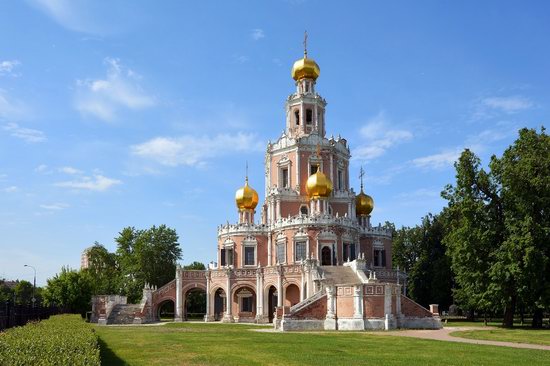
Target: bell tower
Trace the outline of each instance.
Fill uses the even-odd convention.
[[[311,134],[317,134],[321,137],[325,136],[324,114],[325,114],[326,101],[315,91],[316,80],[320,74],[320,69],[317,63],[307,55],[307,31],[304,36],[304,57],[296,61],[293,66],[291,74],[296,83],[296,92],[288,97],[286,104],[286,134],[290,137],[294,138]]]

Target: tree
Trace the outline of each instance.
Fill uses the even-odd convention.
[[[43,294],[46,305],[56,305],[61,307],[68,311],[84,315],[90,308],[93,284],[93,278],[85,271],[79,271],[73,270],[67,267],[62,267],[61,273],[56,275],[52,278],[47,280],[47,286]]]
[[[95,295],[115,294],[120,292],[121,272],[117,262],[117,256],[115,253],[111,253],[102,245],[97,242],[95,242],[93,246],[87,250],[88,260],[88,268],[84,270],[88,272],[90,276],[94,279],[93,283],[92,294]]]
[[[31,304],[32,299],[33,295],[33,284],[28,281],[22,280],[18,281],[14,288],[14,291],[16,304],[25,305]]]
[[[183,269],[186,270],[206,270],[206,268],[204,264],[200,262],[196,261],[195,261],[191,263],[191,264],[183,266]]]
[[[178,242],[178,236],[175,230],[160,224],[159,228],[154,226],[146,230],[138,230],[133,227],[125,227],[116,239],[118,246],[117,252],[122,278],[122,292],[127,295],[130,302],[135,302],[140,299],[144,282],[152,285],[161,286],[174,279],[177,260],[181,258],[181,249]]]
[[[6,284],[4,279],[0,280],[0,303],[3,303],[9,300],[13,300],[13,289],[12,289]]]

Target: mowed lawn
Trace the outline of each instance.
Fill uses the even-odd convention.
[[[107,327],[95,326],[102,349],[102,361],[104,365],[324,365],[506,365],[550,365],[550,351],[520,349],[426,340],[403,337],[388,336],[381,333],[341,332],[303,333],[257,332],[262,328],[252,325],[208,323],[171,323],[163,326],[119,327]]]
[[[524,328],[515,328],[511,329],[499,328],[483,330],[470,330],[453,332],[449,335],[467,338],[474,339],[513,342],[518,343],[528,343],[544,345],[550,345],[550,330],[547,329],[543,330]]]

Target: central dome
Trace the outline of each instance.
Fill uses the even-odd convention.
[[[364,193],[362,189],[361,188],[361,192],[356,196],[356,212],[357,216],[368,216],[372,212],[374,207],[374,203],[372,197]]]
[[[297,60],[294,64],[291,73],[293,79],[297,81],[306,78],[315,80],[319,77],[320,73],[320,69],[317,63],[312,59],[308,58],[304,54],[304,58]]]
[[[332,183],[328,177],[320,171],[319,166],[317,168],[317,172],[313,174],[308,178],[306,186],[306,190],[310,198],[315,199],[322,197],[324,198],[328,197],[331,193],[333,189]]]
[[[248,179],[245,180],[245,185],[236,191],[235,199],[237,207],[241,210],[254,210],[256,207],[259,201],[258,193],[252,188],[248,184]]]

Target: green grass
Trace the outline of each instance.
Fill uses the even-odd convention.
[[[465,338],[485,340],[504,341],[518,343],[528,343],[544,345],[550,345],[550,330],[546,330],[523,328],[508,329],[502,328],[496,328],[498,329],[482,330],[458,331],[450,333],[450,335]]]
[[[173,323],[161,326],[139,327],[95,327],[100,340],[102,361],[106,365],[301,365],[428,365],[512,365],[527,364],[531,366],[538,365],[548,365],[550,361],[550,352],[539,350],[529,350],[417,339],[361,332],[280,333],[251,331],[262,328],[253,325],[194,323]]]

